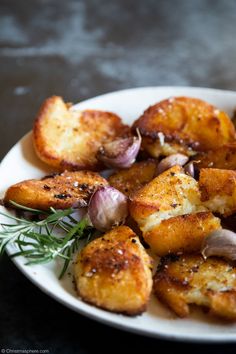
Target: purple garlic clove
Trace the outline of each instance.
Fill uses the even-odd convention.
[[[135,161],[137,155],[140,149],[141,143],[141,137],[138,130],[138,137],[130,137],[122,139],[117,139],[113,141],[103,145],[99,150],[97,154],[97,158],[104,163],[107,167],[112,168],[129,168]]]
[[[101,231],[106,231],[111,229],[112,227],[117,226],[125,222],[125,220],[128,215],[128,201],[126,196],[115,188],[108,186],[98,189],[92,196],[88,208],[88,215],[93,226],[97,229]]]

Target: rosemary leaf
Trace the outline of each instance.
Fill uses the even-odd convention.
[[[64,210],[56,210],[52,208],[47,212],[22,206],[16,203],[11,201],[12,205],[19,210],[27,211],[38,216],[35,220],[29,220],[23,217],[16,217],[12,215],[0,212],[0,214],[9,219],[12,223],[0,223],[0,253],[2,254],[5,250],[7,245],[15,245],[17,249],[15,253],[11,254],[11,257],[17,257],[22,256],[26,258],[26,265],[41,264],[48,263],[56,258],[60,258],[64,261],[59,277],[61,279],[65,273],[72,259],[74,253],[80,246],[80,240],[86,238],[89,240],[94,230],[89,225],[88,219],[84,218],[77,222],[71,215],[75,211],[71,208]],[[44,214],[45,218],[42,220],[38,219],[39,214]]]
[[[8,202],[14,206],[14,207],[23,211],[27,211],[38,214],[49,214],[45,211],[43,211],[41,210],[35,209],[21,205],[11,200]]]

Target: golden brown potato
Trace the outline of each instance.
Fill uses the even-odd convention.
[[[96,157],[99,148],[103,143],[111,141],[118,137],[126,135],[129,131],[128,126],[123,125],[120,118],[116,115],[112,113],[95,110],[86,110],[81,112],[68,107],[64,102],[61,97],[53,96],[45,101],[42,106],[34,124],[33,135],[34,147],[39,158],[46,163],[59,171],[68,170],[78,170],[82,169],[95,170],[103,167]]]
[[[236,143],[230,143],[232,144],[227,144],[222,146],[215,150],[208,151],[208,152],[196,155],[193,159],[197,161],[196,165],[198,169],[202,168],[206,168],[210,167],[222,169],[236,170]]]
[[[19,204],[32,208],[43,210],[47,210],[51,207],[58,209],[65,209],[71,207],[84,207],[88,205],[88,202],[93,192],[100,186],[108,185],[108,182],[97,173],[89,171],[79,171],[75,172],[65,172],[63,173],[45,177],[40,180],[33,179],[31,180],[26,180],[11,186],[6,192],[4,199],[4,203],[8,206],[10,200],[14,201]]]
[[[221,227],[219,219],[209,212],[207,208],[202,205],[197,181],[184,173],[183,169],[179,166],[174,166],[154,179],[132,196],[130,204],[130,214],[138,224],[143,234],[144,239],[155,253],[162,256],[171,252],[178,252],[185,251],[189,252],[196,251],[200,249],[203,238],[212,231]]]
[[[153,179],[155,175],[157,164],[156,160],[150,160],[134,163],[130,168],[118,171],[109,177],[108,180],[110,185],[119,190],[125,195],[130,196],[142,187]]]
[[[147,305],[152,287],[152,261],[141,244],[135,233],[128,226],[121,226],[115,228],[101,237],[89,243],[80,253],[75,264],[75,279],[78,292],[82,299],[98,307],[114,312],[126,314],[132,316],[140,314],[146,310]]]
[[[217,109],[213,106],[201,100],[187,97],[174,97],[160,102],[148,108],[138,120],[133,125],[133,130],[139,129],[143,139],[143,147],[151,156],[156,157],[160,155],[169,155],[178,152],[191,156],[197,151],[206,151],[217,148],[221,145],[235,141],[235,128],[227,114]]]
[[[197,181],[193,178],[185,174],[182,168],[177,165],[167,170],[154,179],[132,196],[130,204],[130,211],[131,215],[137,222],[142,230],[146,232],[165,219],[176,216],[206,210],[206,208],[201,207],[200,194]]]
[[[201,193],[201,199],[203,203],[209,210],[228,216],[234,214],[236,211],[236,171],[219,169],[211,168],[205,168],[200,170],[199,185]]]
[[[220,258],[209,258],[205,260],[199,255],[183,255],[181,256],[171,256],[163,258],[154,277],[154,291],[156,296],[179,316],[184,317],[188,316],[190,312],[190,305],[193,304],[209,309],[210,313],[228,320],[236,320],[236,266]]]
[[[200,213],[189,214],[172,217],[163,221],[149,231],[143,234],[145,240],[150,246],[153,252],[159,256],[164,256],[170,253],[186,252],[187,253],[196,252],[200,250],[204,238],[213,231],[221,228],[220,219],[216,217],[210,212],[198,212]]]

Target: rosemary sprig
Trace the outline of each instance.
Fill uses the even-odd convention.
[[[62,278],[66,271],[72,258],[74,252],[79,248],[81,239],[87,238],[89,240],[93,231],[88,222],[86,217],[78,221],[71,216],[75,211],[71,208],[64,210],[56,210],[52,208],[47,212],[30,208],[11,202],[18,210],[30,212],[34,216],[34,220],[30,220],[22,217],[18,217],[0,212],[0,214],[9,219],[9,223],[0,223],[1,228],[0,235],[0,255],[4,252],[7,245],[12,244],[16,245],[18,250],[10,256],[13,257],[24,256],[27,260],[26,265],[39,264],[47,263],[56,258],[61,258],[64,263],[58,278]],[[42,213],[44,218],[40,219]]]

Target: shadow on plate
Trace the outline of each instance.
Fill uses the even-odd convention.
[[[32,132],[30,132],[23,138],[20,145],[22,153],[23,156],[25,160],[43,173],[48,174],[54,172],[51,168],[41,161],[40,160],[37,156],[34,149],[33,145]]]

